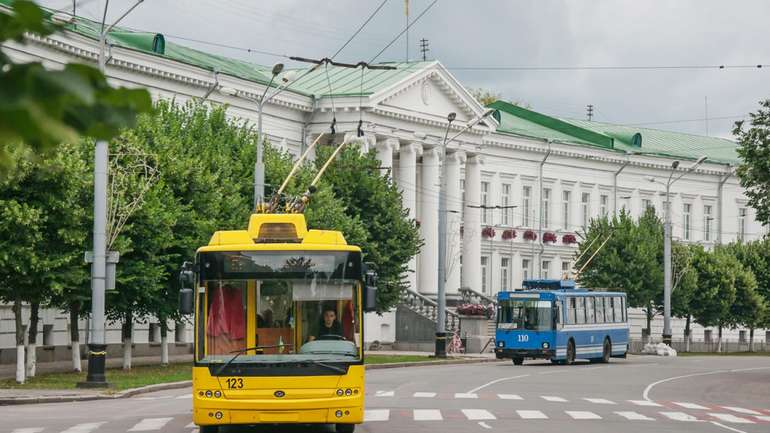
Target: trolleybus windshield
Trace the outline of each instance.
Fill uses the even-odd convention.
[[[510,299],[501,302],[498,308],[498,329],[544,331],[553,329],[553,315],[552,302],[533,299]]]
[[[358,290],[361,274],[360,253],[349,252],[297,251],[272,251],[266,252],[242,251],[238,252],[208,252],[200,254],[200,285],[198,305],[198,349],[197,358],[199,363],[233,363],[360,362],[361,330]]]

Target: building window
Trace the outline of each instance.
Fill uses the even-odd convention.
[[[175,324],[175,342],[178,343],[183,343],[185,342],[186,330],[185,324],[182,322],[178,322],[176,323]]]
[[[489,209],[487,208],[489,204],[488,200],[489,198],[489,182],[482,181],[481,184],[481,195],[482,217],[482,224],[489,224]]]
[[[571,263],[568,261],[562,261],[562,279],[571,279]]]
[[[652,202],[651,199],[645,198],[641,200],[642,208],[642,212],[646,212],[648,208],[653,208]]]
[[[481,274],[482,272],[481,279],[481,289],[482,293],[486,293],[488,285],[487,283],[488,273],[488,257],[482,256],[481,259]]]
[[[530,279],[531,272],[530,265],[531,261],[528,259],[522,259],[522,280],[526,280]]]
[[[551,189],[546,187],[543,191],[543,198],[542,203],[543,207],[542,212],[543,212],[542,217],[542,221],[543,227],[550,227],[550,211]]]
[[[746,208],[738,208],[738,231],[737,235],[739,241],[743,241],[745,236],[746,211]]]
[[[712,205],[704,205],[704,241],[711,241],[712,233],[712,224],[713,220],[712,211]]]
[[[590,220],[591,213],[590,212],[590,206],[591,194],[585,192],[581,194],[581,215],[582,213],[581,223],[583,230],[587,230]]]
[[[507,206],[511,206],[511,184],[504,183],[501,187],[501,204],[502,208],[501,217],[502,215],[501,221],[503,225],[510,226],[512,222],[511,213],[512,209]]]
[[[540,278],[545,279],[549,278],[550,262],[551,261],[545,260],[543,262],[542,260],[542,265],[540,275],[541,273]]]
[[[510,259],[508,258],[501,258],[500,282],[501,291],[509,291],[509,285],[508,283],[509,279]]]
[[[570,216],[570,211],[571,191],[563,191],[562,194],[563,195],[562,200],[562,209],[563,229],[568,230],[571,225]]]
[[[683,204],[683,229],[684,233],[683,234],[684,240],[691,240],[691,211],[692,205],[687,203]]]
[[[739,343],[744,344],[746,344],[748,341],[747,335],[747,331],[745,330],[740,330],[739,333]]]
[[[531,186],[524,186],[522,196],[522,225],[526,227],[531,227],[531,196],[532,190]]]
[[[160,325],[157,323],[151,323],[149,324],[148,333],[148,342],[152,343],[156,343],[159,342],[160,338]]]
[[[712,343],[712,336],[713,334],[711,329],[708,329],[704,330],[704,341],[707,343]]]
[[[54,324],[43,324],[43,346],[54,346]]]
[[[608,204],[609,196],[605,194],[601,194],[603,195],[600,195],[600,216],[606,216],[608,213]]]

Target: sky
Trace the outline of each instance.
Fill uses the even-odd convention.
[[[770,97],[770,1],[763,0],[523,0],[438,0],[409,30],[409,59],[422,59],[417,47],[421,38],[429,39],[428,59],[440,61],[466,87],[489,89],[506,99],[522,102],[535,110],[560,117],[585,118],[588,103],[594,106],[594,120],[730,138],[734,122],[757,108],[759,101]],[[179,37],[284,55],[320,58],[333,55],[380,4],[383,0],[146,0],[120,23],[128,27],[165,34],[167,40],[207,51],[266,65],[291,62],[276,56],[184,40]],[[348,62],[369,61],[406,27],[405,0],[389,0],[335,60]],[[730,65],[751,65],[764,64],[764,68],[616,70],[479,70],[480,67],[535,67]],[[406,37],[400,37],[376,61],[403,61],[407,55]],[[104,0],[78,0],[77,14],[94,19],[101,16]],[[108,18],[114,20],[135,0],[111,0]],[[434,0],[410,0],[410,19],[414,19]],[[39,0],[45,6],[71,9],[72,0]]]

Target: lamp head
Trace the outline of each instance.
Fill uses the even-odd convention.
[[[282,78],[281,78],[284,83],[288,83],[294,81],[297,77],[298,72],[295,70],[291,70],[287,72],[286,72]]]
[[[450,124],[451,123],[456,119],[456,113],[454,112],[450,112],[447,116],[447,120]]]
[[[671,166],[673,169],[677,169],[679,167],[680,163],[680,161],[676,160],[672,162]]]
[[[272,68],[272,72],[273,78],[282,72],[284,68],[284,64],[280,63],[276,63]]]

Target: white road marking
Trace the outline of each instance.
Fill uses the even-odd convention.
[[[415,409],[413,412],[413,419],[416,421],[439,421],[443,420],[443,418],[440,410],[434,409]]]
[[[12,431],[12,433],[38,433],[44,430],[44,428],[40,427],[35,427],[31,428],[19,428]]]
[[[149,418],[143,419],[138,423],[128,430],[129,432],[134,431],[147,431],[160,430],[166,424],[174,418],[168,417],[163,418]]]
[[[612,405],[617,404],[614,402],[606,399],[600,398],[582,398],[585,400],[591,403],[600,404],[607,404]]]
[[[521,396],[513,394],[498,394],[498,398],[504,400],[523,400],[523,398]]]
[[[654,418],[651,418],[645,415],[637,413],[638,412],[628,411],[617,411],[616,414],[629,420],[634,420],[634,421],[638,420],[645,421],[654,421]]]
[[[386,409],[375,409],[373,410],[365,410],[364,419],[365,422],[384,421],[389,421],[390,410]]]
[[[492,427],[487,424],[488,423],[482,422],[477,423],[482,427],[486,429],[491,429]]]
[[[475,393],[482,389],[497,383],[504,381],[516,379],[531,376],[528,374],[524,374],[526,375],[521,375],[509,377],[502,378],[494,380],[475,388],[470,390],[467,392],[468,394]]]
[[[63,431],[60,433],[88,433],[95,430],[106,422],[96,422],[94,423],[88,423],[78,424],[69,428],[69,429]]]
[[[675,404],[679,406],[683,407],[687,409],[703,410],[707,410],[710,408],[695,403],[685,402],[672,402]]]
[[[672,420],[679,421],[687,421],[689,422],[698,421],[698,419],[688,414],[681,412],[660,412],[660,414]]]
[[[184,395],[180,395],[176,397],[174,398],[176,399],[192,399],[192,394],[182,394]]]
[[[494,420],[497,418],[493,414],[486,410],[482,409],[462,409],[463,414],[467,417],[467,419],[472,421],[487,420]]]
[[[754,417],[761,421],[765,421],[770,422],[770,416],[760,415]]]
[[[516,410],[517,414],[523,419],[548,419],[548,418],[543,412],[536,410]]]
[[[453,398],[460,399],[477,399],[478,395],[474,393],[455,393]]]
[[[751,415],[763,415],[759,412],[754,410],[738,407],[722,406],[725,410],[726,409],[736,412]]]
[[[197,428],[197,425],[192,422],[188,424],[185,428]]]
[[[747,419],[736,416],[731,414],[723,413],[709,413],[709,416],[716,418],[721,421],[735,423],[750,424],[754,424],[755,422]]]
[[[437,393],[433,392],[415,392],[413,395],[413,397],[418,398],[432,398],[436,397]]]
[[[691,374],[679,376],[671,377],[659,380],[648,385],[643,392],[642,396],[644,400],[651,401],[649,397],[649,393],[653,387],[659,384],[674,380],[692,377],[716,374],[729,372],[726,370],[718,370],[715,371],[700,373]]]
[[[561,397],[555,396],[541,396],[541,398],[547,401],[552,402],[567,402],[567,400]]]
[[[394,391],[376,391],[375,396],[378,397],[393,397],[394,395]]]
[[[661,407],[662,405],[659,404],[655,402],[646,400],[628,400],[630,403],[641,406]]]
[[[718,426],[736,433],[747,433],[747,432],[728,426],[725,425],[715,421],[711,421],[711,423]]]
[[[585,420],[600,419],[602,417],[592,412],[586,411],[565,411],[568,415],[574,419],[579,420]]]

